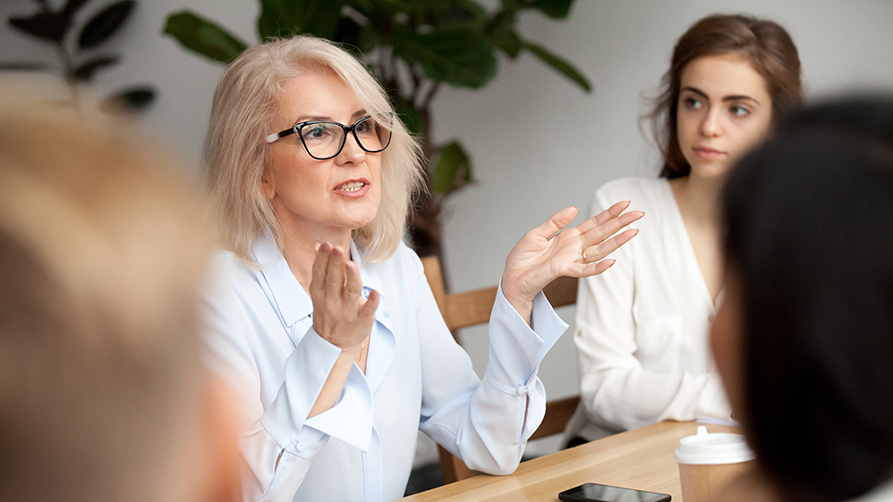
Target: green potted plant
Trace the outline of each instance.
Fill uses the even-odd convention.
[[[591,85],[585,76],[571,64],[539,44],[523,38],[515,29],[517,17],[523,11],[534,10],[557,20],[568,17],[574,0],[502,0],[499,8],[490,13],[473,0],[260,0],[261,8],[256,25],[260,40],[305,32],[349,46],[371,69],[386,89],[400,117],[411,131],[419,136],[429,163],[428,190],[410,223],[410,231],[416,251],[421,255],[440,254],[440,214],[444,198],[473,180],[471,159],[458,139],[439,144],[432,143],[432,102],[444,84],[462,88],[481,88],[494,78],[498,70],[497,50],[514,60],[525,50],[590,93]],[[185,10],[169,15],[164,31],[177,39],[183,46],[208,58],[224,63],[231,61],[248,45],[221,27],[195,13]]]
[[[59,9],[53,9],[47,0],[33,0],[38,10],[29,15],[13,15],[8,20],[9,25],[19,31],[55,47],[59,56],[59,70],[71,91],[71,104],[79,110],[82,106],[79,86],[92,80],[97,72],[117,64],[121,57],[110,52],[106,47],[111,37],[123,27],[137,4],[132,0],[121,0],[110,3],[93,14],[80,28],[75,36],[75,15],[85,7],[89,0],[68,0]],[[103,110],[132,111],[144,109],[153,101],[155,94],[151,87],[140,85],[121,90],[105,98],[100,105]],[[1,61],[0,70],[13,71],[53,71],[53,65],[42,61]]]

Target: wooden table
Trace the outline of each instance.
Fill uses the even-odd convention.
[[[682,501],[677,464],[672,457],[680,438],[695,434],[699,424],[692,422],[662,422],[626,432],[553,454],[523,462],[514,474],[507,476],[481,475],[401,499],[405,501],[426,502],[492,501],[535,502],[552,502],[558,500],[557,493],[587,482],[599,483],[671,494],[674,502]],[[708,432],[741,432],[734,427],[707,425]]]

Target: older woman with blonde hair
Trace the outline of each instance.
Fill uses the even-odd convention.
[[[544,417],[545,392],[536,374],[541,360],[566,327],[541,294],[541,288],[559,275],[586,276],[601,273],[614,262],[600,259],[636,235],[632,229],[613,235],[642,215],[638,212],[622,213],[628,203],[619,203],[577,227],[560,231],[576,216],[576,208],[563,209],[524,237],[509,254],[491,319],[489,364],[482,380],[477,377],[466,354],[454,341],[441,318],[417,255],[401,242],[410,205],[422,179],[418,144],[399,120],[381,87],[356,58],[329,42],[309,37],[295,37],[251,47],[230,65],[217,86],[205,149],[205,162],[215,206],[222,218],[222,251],[216,259],[217,282],[207,296],[207,361],[242,391],[246,421],[241,446],[246,463],[243,487],[244,500],[391,500],[402,497],[412,465],[419,428],[473,469],[499,475],[515,470],[527,440]]]

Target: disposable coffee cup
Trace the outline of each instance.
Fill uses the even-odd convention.
[[[731,480],[751,468],[755,455],[742,435],[727,433],[708,433],[705,426],[700,426],[696,435],[682,438],[673,458],[678,462],[683,498],[683,502],[707,502],[713,499]]]

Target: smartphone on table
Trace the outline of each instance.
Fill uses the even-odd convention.
[[[559,499],[568,502],[668,502],[673,498],[667,494],[645,491],[600,484],[590,483],[584,484],[559,493]]]

